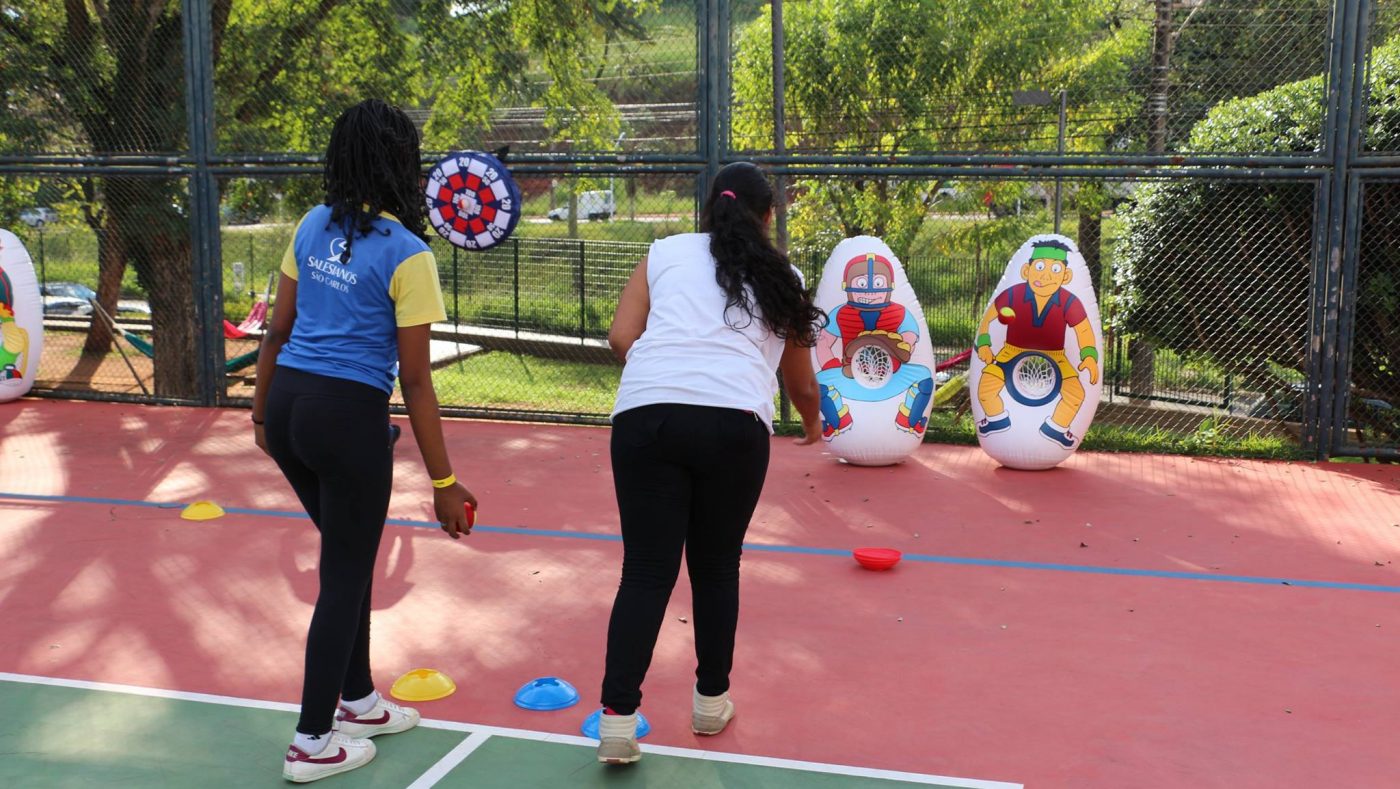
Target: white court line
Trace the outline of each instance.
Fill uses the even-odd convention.
[[[961,789],[1023,789],[1023,784],[916,773],[669,746],[642,744],[642,750],[647,753],[708,761],[797,770],[810,772],[926,784],[938,784]],[[492,736],[591,747],[596,747],[596,740],[580,736],[424,718],[419,724],[425,728],[480,734],[480,738],[468,737],[412,785],[414,789],[431,786]],[[0,672],[0,681],[64,687],[184,701],[287,712],[299,712],[299,705],[288,703],[120,684]],[[433,783],[419,784],[458,751],[463,751],[450,767],[432,779]]]
[[[490,738],[490,734],[478,731],[469,735],[412,783],[406,789],[430,789]]]

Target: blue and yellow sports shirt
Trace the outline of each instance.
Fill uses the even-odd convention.
[[[319,206],[309,211],[299,224],[281,265],[281,272],[298,281],[296,305],[297,314],[291,337],[278,355],[277,364],[316,374],[360,382],[392,392],[398,372],[397,328],[445,321],[446,315],[434,256],[425,242],[403,227],[395,217],[383,213],[373,220],[370,234],[354,237],[349,261],[341,261],[347,246],[344,229],[331,222],[331,207]]]

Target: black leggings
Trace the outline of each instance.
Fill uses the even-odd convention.
[[[278,366],[269,392],[265,430],[268,449],[321,534],[319,569],[320,590],[307,637],[301,714],[296,730],[307,735],[329,732],[339,698],[360,699],[373,692],[369,648],[372,576],[389,503],[392,478],[392,455],[388,427],[388,394],[372,386]]]
[[[641,704],[641,684],[649,667],[670,594],[678,577],[683,547],[692,587],[698,690],[713,697],[728,690],[739,608],[739,566],[743,539],[762,489],[769,459],[769,432],[754,414],[741,410],[661,403],[626,411],[613,418],[611,454],[624,546],[622,574],[609,625],[605,676],[602,689],[602,704],[620,714],[631,714]]]

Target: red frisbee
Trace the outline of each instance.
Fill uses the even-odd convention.
[[[902,559],[902,553],[898,550],[887,548],[859,548],[853,551],[853,556],[860,565],[867,569],[877,571],[887,570],[895,566]]]
[[[475,511],[473,505],[469,502],[465,502],[464,505],[466,520],[467,518],[468,530],[475,526]]]

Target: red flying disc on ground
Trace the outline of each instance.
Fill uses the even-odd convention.
[[[887,570],[895,566],[902,559],[902,553],[898,550],[887,548],[859,548],[853,551],[853,555],[857,562],[863,567],[870,570]]]

